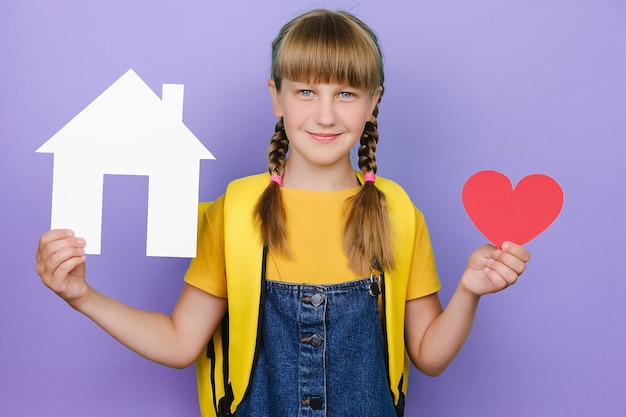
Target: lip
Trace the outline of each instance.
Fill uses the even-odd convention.
[[[336,138],[340,136],[339,134],[333,133],[320,133],[308,132],[311,138],[320,143],[329,143],[336,139]]]

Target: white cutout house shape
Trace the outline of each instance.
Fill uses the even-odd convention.
[[[146,255],[151,256],[196,257],[197,216],[200,159],[215,159],[212,155],[182,122],[183,98],[183,85],[163,85],[162,100],[158,97],[131,68],[35,152],[54,153],[51,228],[69,228],[87,241],[86,253],[100,255],[104,174],[133,175],[149,176]]]

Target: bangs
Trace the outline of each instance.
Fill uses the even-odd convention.
[[[343,84],[373,93],[378,87],[383,85],[382,57],[374,34],[361,23],[350,19],[340,12],[310,16],[296,25],[286,25],[284,35],[277,38],[273,46],[274,52],[272,70],[272,78],[278,82],[284,78],[297,82]]]

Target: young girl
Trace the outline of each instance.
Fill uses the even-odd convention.
[[[271,416],[402,416],[409,360],[423,373],[437,376],[450,364],[469,334],[480,297],[513,285],[525,268],[530,253],[516,244],[505,242],[500,249],[487,244],[474,252],[445,311],[436,295],[440,287],[424,217],[396,183],[376,177],[377,116],[384,80],[381,53],[374,32],[350,13],[315,10],[294,18],[282,28],[272,46],[272,71],[268,86],[278,123],[269,147],[269,173],[233,181],[223,196],[203,211],[197,257],[191,262],[182,294],[171,316],[133,309],[99,293],[85,282],[84,240],[67,230],[53,230],[42,235],[37,253],[37,271],[45,285],[129,348],[151,360],[172,367],[186,367],[197,359],[215,361],[217,350],[228,349],[224,366],[209,363],[212,388],[201,382],[200,397],[204,415]],[[350,149],[359,141],[359,173],[355,173],[350,160]],[[216,332],[223,336],[219,343],[208,342]],[[218,382],[223,371],[224,390]]]

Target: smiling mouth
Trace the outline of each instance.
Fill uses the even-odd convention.
[[[311,137],[311,138],[318,142],[323,143],[327,143],[331,142],[336,139],[339,135],[340,134],[328,133],[318,133],[308,132]]]

